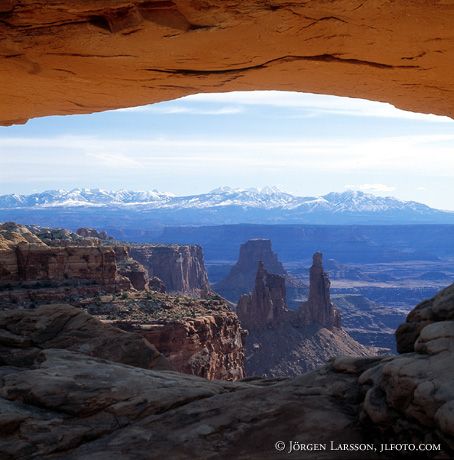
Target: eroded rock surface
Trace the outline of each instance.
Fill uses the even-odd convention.
[[[23,309],[4,311],[0,313],[0,359],[1,365],[21,367],[33,361],[43,349],[60,348],[107,360],[147,369],[153,368],[170,369],[171,367],[155,347],[138,334],[123,331],[103,323],[80,309],[65,305],[54,304],[41,307],[35,310],[23,310]]]
[[[240,246],[238,261],[234,265],[226,277],[215,285],[215,290],[224,297],[232,302],[236,302],[241,295],[249,293],[254,289],[256,278],[258,262],[262,262],[265,270],[271,274],[284,276],[286,288],[299,288],[303,287],[302,283],[293,278],[285,269],[278,256],[272,249],[271,239],[255,238],[249,240]]]
[[[277,274],[269,273],[265,268],[264,264],[261,260],[258,265],[254,290],[251,294],[246,294],[240,297],[237,307],[237,313],[243,325],[247,328],[257,328],[278,323],[288,311],[286,303],[286,299],[285,278]]]
[[[322,253],[316,252],[313,256],[313,264],[310,269],[310,283],[308,300],[302,303],[299,311],[302,323],[309,325],[315,324],[330,329],[334,327],[341,328],[341,320],[340,313],[332,303],[330,296],[330,281],[327,273],[324,271],[322,261]]]
[[[326,363],[331,358],[338,355],[361,356],[375,356],[378,350],[361,345],[341,328],[339,315],[330,300],[329,280],[321,264],[321,254],[317,253],[314,256],[314,265],[311,269],[309,301],[302,304],[299,311],[288,310],[286,300],[285,278],[280,275],[268,273],[263,263],[259,261],[254,289],[251,294],[241,296],[237,306],[237,313],[241,323],[248,332],[245,338],[246,358],[246,375],[277,377],[295,376],[317,368]]]
[[[430,300],[423,301],[414,308],[408,315],[405,323],[400,326],[396,332],[397,350],[400,354],[414,351],[414,346],[421,332],[424,327],[435,322],[450,320],[454,320],[454,285],[451,285],[443,290]]]
[[[33,340],[47,330],[42,327],[54,315],[49,306],[35,322],[36,312],[26,311],[0,314],[1,331],[24,323],[18,338],[3,337],[0,352],[0,456],[6,459],[62,459],[107,458],[148,459],[151,451],[156,458],[168,456],[178,459],[199,458],[203,459],[226,458],[252,459],[295,458],[295,452],[277,451],[274,444],[279,440],[306,443],[374,443],[379,450],[381,443],[439,443],[442,450],[429,453],[427,458],[450,458],[454,454],[453,379],[452,355],[454,332],[451,321],[439,321],[423,327],[414,352],[395,357],[355,358],[338,357],[319,370],[291,379],[248,379],[238,382],[210,381],[174,372],[142,369],[98,358],[76,351],[66,349],[65,341],[54,343],[52,348],[41,349],[17,366],[4,362],[12,355],[29,352],[34,346]],[[305,458],[329,459],[336,458],[387,459],[396,457],[386,452],[333,452],[329,450],[305,452]],[[21,315],[21,322],[14,321],[10,314]],[[69,325],[74,309],[67,309]]]
[[[131,292],[126,296],[111,298],[107,297],[102,303],[96,299],[86,299],[78,305],[102,320],[125,330],[140,334],[156,347],[166,358],[175,370],[209,379],[238,380],[245,376],[244,365],[243,331],[237,316],[221,298],[212,296],[208,299],[197,299],[192,297],[178,296],[154,292]]]
[[[349,96],[390,102],[401,108],[422,112],[452,115],[454,40],[451,33],[454,11],[449,1],[391,2],[387,1],[339,0],[328,2],[249,1],[199,0],[150,1],[146,0],[104,1],[90,0],[76,3],[68,0],[55,0],[44,2],[7,0],[0,3],[1,64],[0,119],[2,123],[17,123],[36,116],[91,112],[160,101],[200,92],[271,89],[293,90]]]
[[[130,251],[131,256],[143,265],[148,271],[150,277],[158,277],[164,284],[166,291],[171,292],[176,292],[198,296],[202,296],[207,295],[210,291],[210,287],[204,261],[203,252],[201,247],[197,245],[135,245],[131,246]]]

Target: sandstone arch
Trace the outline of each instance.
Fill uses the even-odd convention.
[[[452,30],[454,22],[454,3],[444,0],[391,1],[387,0],[317,0],[309,1],[259,0],[243,1],[237,0],[90,0],[78,2],[67,0],[0,0],[0,83],[0,123],[6,125],[45,115],[85,113],[154,102],[199,92],[263,89],[294,90],[359,97],[388,102],[405,109],[454,116],[454,36]]]

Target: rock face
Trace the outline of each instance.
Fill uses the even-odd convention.
[[[147,369],[155,368],[166,369],[171,369],[171,367],[153,345],[148,342],[140,335],[123,331],[102,323],[90,315],[76,308],[65,305],[53,304],[29,311],[20,309],[0,312],[0,346],[3,351],[0,361],[0,365],[19,366],[32,362],[43,349],[58,348],[82,353],[91,356]]]
[[[285,277],[278,275],[270,274],[265,270],[263,262],[259,262],[254,291],[250,294],[241,296],[237,306],[237,313],[242,325],[247,329],[248,333],[245,339],[246,351],[246,374],[273,377],[282,377],[298,375],[321,366],[331,358],[338,355],[369,356],[377,354],[375,349],[365,347],[357,342],[340,327],[340,321],[321,321],[320,318],[340,318],[330,300],[329,281],[321,266],[321,255],[317,253],[314,257],[315,264],[311,269],[311,302],[313,317],[307,316],[304,303],[301,311],[288,310],[286,302]],[[322,309],[321,315],[317,310]]]
[[[287,287],[295,288],[302,287],[287,272],[279,260],[277,255],[272,249],[271,240],[257,238],[249,240],[240,246],[239,258],[236,264],[231,268],[230,272],[226,278],[216,284],[215,289],[220,294],[227,299],[234,302],[242,295],[254,290],[258,262],[262,262],[266,270],[270,273],[284,276]]]
[[[156,276],[163,282],[167,292],[178,292],[192,295],[201,296],[207,295],[210,291],[207,273],[205,268],[202,247],[195,245],[191,246],[187,245],[183,246],[175,245],[166,246],[154,245],[135,245],[130,248],[131,256],[143,265],[148,271],[150,277]]]
[[[206,378],[210,380],[221,380],[236,381],[245,377],[244,367],[243,332],[240,324],[235,314],[231,312],[224,312],[181,321],[150,324],[141,325],[138,330],[149,342],[154,344],[172,365],[174,369],[184,373]]]
[[[409,314],[405,323],[400,326],[396,331],[397,351],[400,353],[406,353],[414,351],[414,347],[418,337],[423,329],[430,324],[442,321],[454,320],[454,285],[451,285],[439,293],[434,298],[422,302],[415,307]]]
[[[435,6],[424,1],[404,3],[381,0],[370,2],[336,0],[328,4],[317,2],[226,2],[222,0],[152,2],[145,0],[71,2],[67,0],[47,2],[3,0],[1,4],[2,53],[0,96],[0,119],[4,124],[21,122],[33,117],[58,114],[84,113],[167,100],[193,93],[216,91],[282,89],[358,97],[389,102],[403,109],[453,116],[452,88],[453,39],[449,31],[454,19],[454,13],[449,2],[437,1]]]
[[[330,295],[330,283],[328,275],[323,269],[322,260],[322,253],[316,252],[313,256],[313,264],[310,270],[310,283],[308,300],[301,305],[300,310],[301,319],[303,324],[308,325],[316,324],[329,329],[334,327],[341,328],[341,321],[340,314],[331,302]]]
[[[26,227],[11,223],[0,225],[0,302],[39,302],[60,301],[75,295],[83,295],[90,292],[115,292],[131,288],[130,276],[139,288],[141,282],[137,279],[140,269],[145,275],[146,271],[137,264],[133,267],[127,267],[127,251],[125,247],[104,246],[97,244],[97,240],[90,238],[86,239],[67,231],[61,230]],[[117,255],[121,254],[123,273],[128,276],[122,276],[117,267]]]
[[[118,273],[122,276],[126,277],[130,281],[133,288],[140,291],[149,288],[149,277],[148,272],[144,266],[130,256],[128,248],[121,246],[115,246],[114,249],[116,260]]]
[[[69,231],[7,224],[0,226],[0,310],[58,302],[69,302],[94,314],[99,318],[119,325],[124,329],[137,332],[151,340],[168,359],[173,369],[211,379],[237,380],[244,377],[243,331],[237,317],[222,299],[213,297],[203,299],[191,299],[181,296],[164,295],[166,288],[161,279],[155,276],[149,279],[148,270],[129,255],[129,248],[114,241],[107,240],[94,230],[80,230],[78,235]],[[184,246],[159,247],[143,246],[137,249],[139,256],[143,256],[153,274],[160,274],[172,289],[186,292],[192,295],[209,294],[209,286],[200,247]],[[112,337],[112,350],[116,349],[116,337]]]
[[[236,314],[232,312],[224,300],[219,297],[212,296],[208,299],[204,299],[172,295],[155,292],[138,292],[134,291],[122,296],[103,296],[102,300],[95,298],[86,298],[76,304],[101,320],[127,331],[135,332],[143,336],[163,354],[175,370],[209,379],[238,380],[244,377],[244,365],[243,330]]]
[[[291,379],[250,379],[237,382],[211,381],[173,372],[142,369],[86,355],[82,350],[69,350],[61,343],[48,349],[44,348],[17,365],[4,365],[8,357],[20,353],[26,354],[34,347],[33,338],[43,323],[26,320],[35,313],[24,311],[21,322],[29,325],[23,333],[9,332],[17,322],[0,314],[1,336],[0,359],[1,457],[6,459],[31,458],[68,460],[90,458],[148,459],[152,448],[153,456],[182,459],[201,458],[277,459],[294,458],[297,452],[290,452],[289,442],[326,444],[326,450],[304,452],[304,457],[311,459],[388,459],[396,457],[396,452],[380,452],[380,444],[403,443],[435,443],[437,449],[427,453],[427,458],[451,458],[454,454],[454,389],[452,385],[454,338],[452,321],[444,320],[431,323],[422,328],[412,352],[395,357],[353,358],[336,358],[319,370]],[[332,451],[331,440],[335,445],[373,443],[378,451]],[[285,451],[276,451],[276,439],[285,442]],[[45,322],[52,313],[48,311],[40,315]]]
[[[84,238],[96,238],[102,240],[108,240],[109,238],[106,232],[104,231],[99,231],[95,229],[91,228],[81,227],[83,228],[79,228],[76,232],[76,234],[81,236]]]
[[[278,323],[288,310],[286,304],[285,278],[282,276],[268,273],[265,268],[264,264],[261,260],[258,265],[254,291],[250,294],[246,294],[240,297],[237,307],[237,313],[243,325],[247,328],[261,327]]]

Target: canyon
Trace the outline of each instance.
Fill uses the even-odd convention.
[[[335,358],[318,370],[293,378],[270,379],[254,378],[235,382],[213,381],[165,370],[146,369],[123,364],[121,359],[100,359],[91,348],[73,346],[60,339],[47,349],[44,324],[52,324],[51,318],[56,316],[54,308],[41,307],[35,312],[25,310],[0,312],[0,405],[2,409],[0,451],[3,458],[71,459],[93,457],[149,458],[151,444],[156,457],[171,454],[177,458],[293,458],[294,454],[276,451],[275,440],[282,440],[287,448],[291,440],[303,443],[374,443],[379,451],[380,443],[434,443],[437,456],[449,458],[454,453],[453,424],[452,349],[454,345],[453,315],[454,309],[453,285],[417,308],[409,319],[405,330],[398,332],[397,339],[413,350],[393,357]],[[348,452],[349,458],[393,458],[391,453],[367,452]],[[307,452],[307,458],[333,459],[333,451]],[[75,312],[73,308],[60,306],[60,321],[67,322]],[[100,331],[93,328],[92,332],[99,341]],[[338,458],[348,458],[337,451]]]
[[[341,318],[339,312],[330,300],[330,284],[328,276],[323,270],[321,253],[315,253],[310,271],[309,299],[300,304],[298,310],[289,310],[286,301],[285,276],[268,273],[263,262],[259,260],[253,291],[249,294],[243,294],[238,301],[236,311],[242,325],[247,331],[245,338],[246,372],[247,376],[278,377],[296,376],[317,368],[334,356],[375,356],[379,350],[365,347],[353,339],[341,326]]]
[[[238,380],[244,377],[243,331],[236,316],[222,299],[211,293],[200,246],[148,246],[132,247],[108,237],[105,233],[83,227],[76,232],[7,223],[0,225],[0,309],[33,309],[43,304],[68,302],[105,322],[138,334],[157,347],[167,360],[171,369],[212,379]],[[165,293],[167,287],[157,274],[163,277],[171,293]],[[137,255],[145,266],[131,256]]]

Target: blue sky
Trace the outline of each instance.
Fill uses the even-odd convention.
[[[355,99],[299,93],[268,91],[197,95],[153,105],[87,115],[42,118],[29,121],[26,125],[0,128],[0,193],[30,193],[47,189],[84,187],[111,189],[157,190],[182,194],[202,193],[220,186],[248,188],[253,187],[276,186],[285,191],[304,196],[353,189],[422,202],[438,208],[454,210],[453,194],[454,158],[454,121],[445,117],[417,114],[396,109],[392,105]]]

